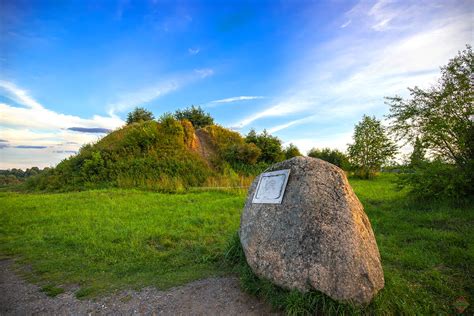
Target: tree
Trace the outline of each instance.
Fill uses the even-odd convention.
[[[302,155],[299,150],[294,144],[290,143],[284,150],[285,159],[288,159],[299,156],[303,156]]]
[[[388,117],[392,122],[390,129],[398,139],[408,142],[419,140],[432,161],[419,165],[413,173],[405,175],[403,180],[404,184],[410,187],[413,194],[418,198],[432,199],[436,198],[456,201],[469,200],[474,196],[474,94],[474,57],[471,46],[467,45],[465,50],[461,51],[445,66],[441,67],[441,76],[436,84],[427,89],[422,89],[418,87],[408,88],[410,94],[409,98],[404,99],[398,96],[387,98],[387,102],[390,106],[390,113]]]
[[[261,154],[259,160],[260,161],[268,163],[272,163],[284,160],[285,156],[281,145],[281,141],[277,137],[270,135],[265,129],[262,133],[258,134],[252,129],[246,137],[245,141],[248,143],[254,143],[261,150]]]
[[[174,115],[177,120],[182,120],[187,119],[192,123],[195,128],[200,128],[215,124],[214,123],[214,120],[209,113],[204,112],[204,111],[200,106],[196,106],[192,105],[192,106],[183,110],[176,110]]]
[[[441,77],[437,84],[426,90],[417,87],[409,88],[410,98],[404,99],[398,96],[386,98],[391,110],[387,118],[392,119],[391,130],[398,139],[403,139],[408,142],[413,141],[418,137],[433,156],[462,167],[472,162],[474,150],[472,141],[474,110],[474,79],[473,75],[474,63],[472,48],[468,45],[465,50],[449,61],[448,65],[441,68]]]
[[[417,137],[413,146],[413,150],[409,158],[409,167],[414,168],[420,167],[425,161],[426,163],[425,154],[425,150],[421,141],[418,137]]]
[[[308,155],[309,157],[318,158],[333,164],[344,170],[349,170],[350,166],[350,164],[347,156],[339,150],[327,148],[319,149],[314,148],[309,151]]]
[[[129,125],[133,123],[138,123],[146,121],[153,120],[154,119],[154,115],[149,111],[142,107],[136,107],[132,112],[128,113],[126,122],[128,126]]]
[[[375,118],[364,115],[361,122],[355,125],[354,136],[353,135],[354,142],[353,144],[349,144],[348,149],[349,160],[356,170],[356,174],[367,179],[375,175],[382,165],[388,162],[388,160],[394,157],[396,153],[396,146],[392,140],[386,135],[386,132],[380,121]]]

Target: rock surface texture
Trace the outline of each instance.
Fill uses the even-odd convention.
[[[296,157],[271,166],[266,172],[287,169],[291,169],[285,193],[281,204],[253,204],[252,200],[260,177],[256,178],[250,188],[244,211],[241,218],[240,237],[248,264],[257,275],[268,279],[277,285],[290,289],[297,289],[303,292],[314,289],[320,291],[337,300],[363,304],[369,302],[384,285],[384,279],[379,252],[371,226],[363,207],[351,188],[343,171],[334,165],[318,159],[307,157]]]

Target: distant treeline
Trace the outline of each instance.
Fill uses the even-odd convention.
[[[25,170],[15,168],[6,170],[0,170],[0,186],[6,186],[10,185],[19,184],[26,180],[28,178],[37,175],[50,168],[39,169],[38,167],[32,167]]]

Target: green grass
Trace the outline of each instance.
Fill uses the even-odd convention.
[[[362,308],[338,303],[320,293],[314,292],[303,294],[278,288],[267,281],[257,279],[245,263],[236,234],[245,194],[234,192],[207,191],[173,195],[130,190],[104,190],[54,194],[24,194],[0,192],[0,256],[14,258],[22,265],[32,266],[27,277],[43,286],[44,291],[53,295],[59,294],[64,285],[80,284],[76,297],[89,297],[123,288],[138,288],[150,285],[163,289],[213,275],[222,275],[230,272],[229,264],[223,264],[223,256],[239,271],[243,290],[266,299],[275,306],[295,315],[323,312],[327,314],[455,314],[453,305],[458,297],[464,296],[471,305],[465,314],[473,314],[473,302],[474,223],[474,211],[472,207],[457,208],[446,205],[421,205],[407,199],[405,191],[395,191],[394,175],[384,175],[372,181],[351,179],[351,183],[364,206],[372,224],[381,254],[385,277],[385,287],[370,305]]]
[[[62,288],[57,287],[53,285],[46,285],[42,287],[41,290],[43,292],[47,295],[51,297],[54,297],[65,292],[66,291]]]
[[[31,265],[33,272],[27,276],[35,282],[48,284],[44,291],[67,284],[79,284],[82,288],[75,294],[79,297],[87,297],[125,287],[138,288],[149,285],[163,289],[205,277],[225,273],[219,261],[229,234],[237,229],[244,195],[226,192],[206,192],[173,195],[129,190],[100,190],[72,193],[48,194],[32,194],[0,193],[0,256],[17,258],[19,262]]]

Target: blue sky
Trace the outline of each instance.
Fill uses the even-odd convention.
[[[0,5],[0,168],[52,166],[73,153],[85,143],[97,141],[105,130],[120,127],[128,112],[136,106],[143,106],[154,112],[155,116],[194,104],[200,105],[212,114],[218,123],[246,134],[251,127],[261,131],[266,128],[286,144],[293,142],[304,152],[313,147],[330,147],[344,150],[351,139],[353,127],[365,113],[382,119],[388,110],[382,97],[398,94],[406,96],[408,86],[428,87],[436,81],[440,67],[473,40],[473,1],[341,1],[123,1],[43,1],[3,0]]]

